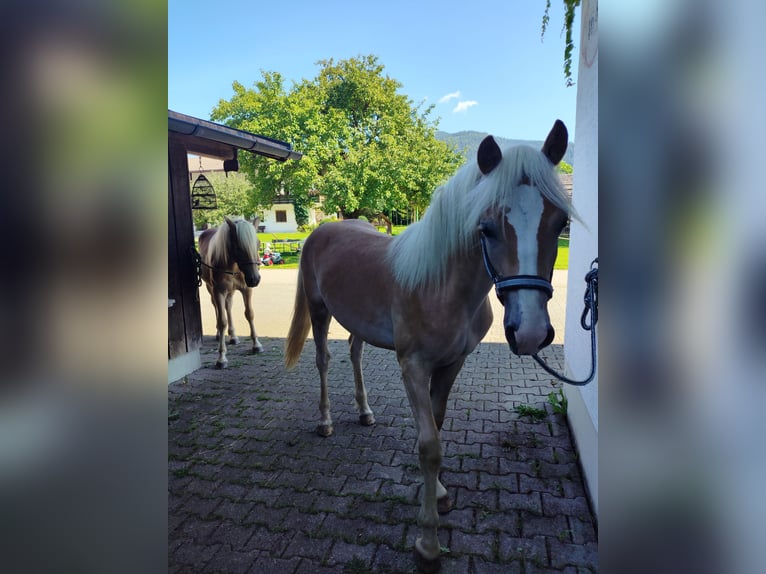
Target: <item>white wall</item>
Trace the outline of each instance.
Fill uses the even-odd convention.
[[[284,232],[296,232],[298,227],[295,216],[294,206],[288,202],[283,204],[274,204],[270,210],[264,211],[263,218],[260,225],[265,225],[265,233]],[[276,210],[286,211],[287,222],[276,222]]]
[[[589,374],[591,357],[590,334],[580,327],[580,318],[583,308],[584,278],[592,261],[598,254],[598,0],[584,0],[581,6],[581,25],[575,136],[576,145],[574,158],[573,201],[576,209],[587,227],[573,221],[571,226],[568,281],[568,291],[564,350],[568,376],[574,379],[583,379]],[[598,516],[598,374],[586,387],[564,386],[569,405],[568,415],[594,510]]]

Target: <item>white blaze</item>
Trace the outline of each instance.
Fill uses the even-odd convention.
[[[514,229],[516,233],[519,265],[519,274],[526,275],[538,275],[537,263],[538,259],[538,246],[537,233],[540,223],[544,207],[543,199],[540,193],[533,187],[522,185],[517,188],[517,193],[513,194],[510,209],[506,216],[508,222]]]
[[[535,188],[522,184],[513,195],[510,210],[506,216],[508,222],[515,230],[517,242],[517,252],[519,264],[519,275],[538,275],[538,243],[537,234],[544,207],[543,197]],[[537,344],[541,343],[547,332],[547,320],[545,308],[540,306],[540,293],[533,289],[518,289],[517,294],[520,313],[520,322],[516,337],[520,344],[523,339],[528,338]]]

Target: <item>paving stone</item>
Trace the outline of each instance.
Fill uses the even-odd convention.
[[[569,517],[569,522],[571,537],[571,542],[578,544],[582,544],[590,542],[597,542],[597,535],[593,521],[590,517],[586,520],[582,520],[574,517]]]
[[[473,560],[473,572],[476,574],[526,574],[520,562],[502,563],[494,563],[483,560],[477,558]]]
[[[362,563],[368,567],[371,565],[375,553],[377,549],[378,545],[373,543],[363,545],[351,544],[341,540],[335,541],[327,558],[326,563],[331,566],[340,565],[345,565],[350,562],[353,562],[360,565]]]
[[[266,555],[262,553],[254,560],[248,574],[297,574],[298,568],[301,563],[301,557],[282,558]]]
[[[532,538],[525,537],[523,538],[511,536],[504,533],[499,533],[498,551],[501,561],[511,561],[520,562],[525,566],[532,563],[538,563],[541,565],[547,565],[547,550],[545,538],[540,536]]]
[[[171,557],[171,563],[183,566],[191,566],[198,570],[202,569],[207,562],[220,550],[221,545],[202,545],[191,542],[187,542],[176,549]]]
[[[411,574],[415,572],[413,554],[413,548],[408,548],[407,550],[401,549],[395,549],[382,544],[377,550],[373,561],[372,568],[373,572],[384,574]]]
[[[543,514],[550,516],[554,516],[560,514],[581,518],[586,518],[590,516],[590,510],[587,501],[584,497],[571,498],[557,497],[551,495],[543,492],[542,496]]]
[[[222,522],[218,528],[209,536],[209,542],[218,543],[230,548],[235,551],[241,550],[247,547],[247,543],[253,535],[253,529],[249,527],[242,527],[230,522]]]
[[[292,538],[285,551],[285,556],[298,556],[315,560],[324,560],[333,544],[334,540],[326,538],[312,538],[301,532],[296,532]]]
[[[207,564],[205,568],[202,572],[233,574],[247,574],[250,570],[254,562],[258,557],[260,553],[244,552],[240,552],[229,549],[224,546],[219,551]]]
[[[493,532],[487,532],[479,534],[472,534],[465,532],[453,532],[450,547],[451,552],[474,555],[478,556],[489,561],[494,560],[498,547],[497,535]]]
[[[294,533],[292,531],[284,530],[271,531],[265,527],[259,526],[253,528],[253,533],[247,544],[247,550],[253,549],[267,552],[273,556],[281,557],[290,542]]]
[[[581,567],[597,569],[598,563],[598,555],[595,543],[577,544],[568,544],[559,542],[556,540],[549,540],[550,553],[552,566],[560,569],[570,565]]]

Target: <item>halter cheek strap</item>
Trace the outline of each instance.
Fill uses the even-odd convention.
[[[534,289],[542,291],[547,294],[549,299],[553,296],[553,288],[550,282],[542,277],[531,275],[520,275],[501,277],[497,272],[492,264],[488,254],[485,234],[480,234],[481,249],[485,267],[494,284],[497,296],[500,300],[504,291],[516,289]]]

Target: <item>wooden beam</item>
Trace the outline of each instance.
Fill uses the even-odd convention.
[[[226,160],[237,159],[237,149],[233,146],[205,139],[190,135],[181,134],[174,132],[168,132],[169,142],[173,142],[184,147],[188,153],[196,154]]]
[[[176,301],[169,309],[168,335],[169,341],[169,360],[187,353],[196,351],[201,347],[202,335],[201,315],[195,265],[191,249],[194,244],[193,224],[188,174],[187,150],[180,142],[170,139],[169,143],[168,232],[169,236],[168,253],[168,298]]]

